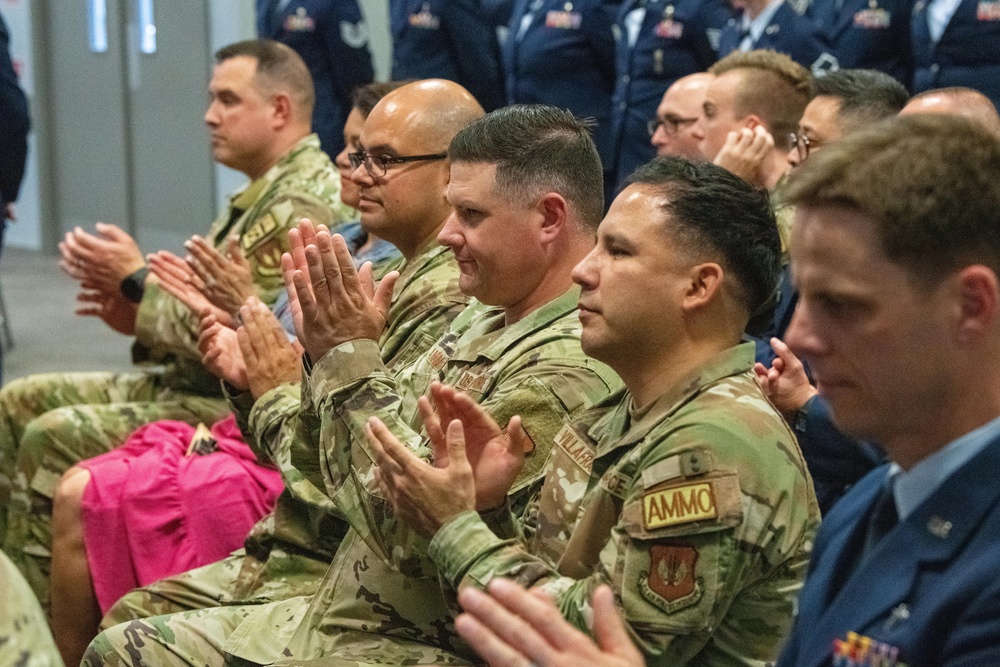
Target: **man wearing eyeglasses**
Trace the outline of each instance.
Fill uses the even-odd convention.
[[[798,131],[789,135],[789,150],[787,158],[793,169],[819,148],[838,140],[847,134],[865,127],[879,120],[898,114],[906,104],[909,96],[904,86],[891,76],[875,70],[852,69],[838,71],[814,79],[811,86],[812,98],[806,107],[799,122]]]
[[[707,88],[714,76],[704,72],[689,75],[676,80],[666,91],[657,109],[655,118],[649,121],[649,128],[652,145],[656,148],[657,156],[676,156],[696,160],[706,159],[699,148],[699,141],[693,130],[702,112],[702,106]]]
[[[780,360],[758,370],[759,375],[769,378],[761,383],[769,398],[782,412],[795,431],[813,479],[820,508],[824,515],[861,477],[885,460],[880,451],[872,445],[855,441],[842,434],[831,422],[829,404],[810,385],[799,359],[783,344],[775,343],[772,351]],[[890,75],[874,70],[853,69],[834,72],[824,77],[815,78],[812,83],[812,99],[807,106],[799,123],[798,132],[789,135],[788,161],[796,170],[809,156],[851,134],[898,113],[907,102],[908,94],[905,88]],[[781,291],[770,333],[783,340],[798,301],[798,293],[791,283],[790,266],[785,265],[779,284]]]

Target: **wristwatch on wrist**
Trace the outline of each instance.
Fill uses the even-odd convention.
[[[144,292],[145,285],[144,284],[149,271],[148,267],[144,266],[122,280],[120,284],[120,291],[123,296],[130,301],[136,303],[141,302]]]

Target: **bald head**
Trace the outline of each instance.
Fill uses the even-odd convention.
[[[656,147],[658,156],[674,155],[694,160],[705,159],[698,147],[699,139],[693,133],[694,125],[701,113],[706,91],[714,76],[706,72],[702,72],[683,77],[674,82],[666,91],[657,110],[657,125],[650,142]]]
[[[899,115],[921,114],[952,114],[966,117],[983,125],[991,134],[1000,137],[1000,116],[990,99],[976,90],[960,87],[954,87],[927,91],[914,96],[902,110]]]
[[[391,125],[426,147],[428,152],[445,152],[454,135],[475,120],[485,115],[483,109],[472,95],[460,84],[440,79],[418,81],[401,86],[384,97],[373,109],[368,118]]]

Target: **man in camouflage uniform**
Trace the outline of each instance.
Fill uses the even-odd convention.
[[[19,667],[62,667],[63,663],[57,651],[45,617],[33,593],[21,574],[4,554],[0,551],[0,590],[4,591],[5,600],[0,609],[0,665],[15,665]]]
[[[108,627],[128,620],[201,608],[265,603],[314,593],[348,526],[333,514],[332,502],[291,463],[291,451],[302,449],[301,460],[317,463],[318,424],[307,420],[314,410],[303,411],[304,419],[300,425],[300,385],[288,383],[252,392],[239,385],[239,370],[223,370],[230,401],[244,436],[261,460],[273,461],[282,473],[286,488],[279,497],[274,512],[253,527],[243,550],[221,561],[128,593],[109,611],[102,625]],[[403,250],[406,260],[395,286],[378,347],[386,369],[399,369],[421,357],[469,301],[458,287],[458,267],[453,255],[435,239],[452,210],[444,196],[449,166],[446,160],[424,161],[418,169],[389,171],[382,177],[373,180],[362,165],[352,174],[367,199],[381,201],[379,206],[367,205],[362,211],[361,223]],[[456,132],[483,113],[476,100],[460,85],[441,80],[415,82],[393,92],[386,103],[375,107],[365,125],[368,138],[399,155],[440,154]],[[310,223],[291,233],[297,241],[295,252],[304,252],[304,245],[315,245],[315,233]],[[224,340],[213,340],[209,346],[225,346]]]
[[[438,237],[459,259],[461,290],[492,306],[466,309],[424,357],[393,375],[381,363],[373,336],[379,327],[369,304],[352,311],[350,304],[361,304],[350,265],[334,254],[323,234],[292,276],[307,326],[300,335],[313,364],[303,381],[303,412],[319,423],[321,451],[307,459],[294,450],[291,458],[310,482],[330,495],[339,513],[351,525],[316,595],[262,606],[194,612],[122,624],[102,633],[88,649],[84,664],[222,664],[228,654],[252,663],[268,664],[283,656],[401,664],[466,664],[475,657],[454,633],[450,600],[441,593],[436,571],[423,554],[419,539],[406,544],[413,556],[397,563],[394,547],[382,540],[383,531],[399,528],[386,504],[368,493],[374,466],[361,428],[372,413],[392,422],[417,450],[427,454],[419,431],[419,402],[435,379],[465,386],[501,424],[517,413],[534,448],[511,491],[511,506],[523,507],[539,477],[556,431],[570,414],[599,400],[618,387],[613,372],[582,353],[570,269],[593,246],[593,231],[603,209],[601,164],[586,126],[567,113],[547,107],[514,107],[495,111],[458,134],[449,148],[451,167],[448,198],[456,210]]]
[[[634,639],[651,665],[752,665],[773,658],[790,622],[794,597],[803,577],[819,512],[801,454],[783,418],[766,400],[753,379],[753,345],[738,342],[749,317],[773,290],[779,267],[780,243],[766,198],[728,172],[709,164],[692,165],[678,158],[663,158],[638,169],[612,206],[599,231],[597,247],[573,272],[583,290],[580,303],[584,351],[615,368],[627,387],[559,431],[543,488],[514,531],[513,516],[501,532],[484,520],[484,511],[497,504],[460,507],[439,503],[432,487],[444,483],[453,497],[499,498],[500,476],[478,469],[463,478],[420,463],[381,425],[373,424],[382,489],[407,520],[431,536],[429,555],[452,590],[467,585],[482,587],[500,575],[546,592],[573,626],[589,631],[592,595],[600,584],[610,584]],[[451,389],[439,389],[439,410],[464,417],[448,430],[450,461],[463,460],[503,434],[487,415]]]
[[[99,225],[97,237],[76,229],[63,244],[63,266],[82,282],[91,306],[83,311],[96,314],[118,330],[134,335],[133,359],[165,365],[163,371],[40,375],[10,383],[0,393],[0,514],[9,516],[6,552],[24,573],[45,605],[48,581],[51,498],[63,472],[77,462],[111,450],[142,424],[161,419],[212,423],[227,413],[216,382],[201,365],[196,345],[197,320],[180,302],[166,295],[146,274],[141,252],[129,236],[113,225]],[[238,235],[261,297],[272,303],[281,286],[280,256],[287,247],[286,230],[304,215],[331,226],[342,221],[345,210],[339,202],[339,180],[335,169],[309,130],[313,86],[302,60],[286,47],[272,42],[241,42],[220,50],[210,86],[211,102],[204,120],[211,130],[213,154],[219,163],[244,171],[253,181],[231,199],[228,209],[213,223],[209,239],[220,248],[230,235]]]

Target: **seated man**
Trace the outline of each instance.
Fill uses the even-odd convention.
[[[673,83],[666,91],[656,111],[656,117],[649,123],[651,142],[658,156],[672,155],[686,158],[693,161],[705,159],[699,148],[699,139],[693,131],[702,113],[702,107],[707,89],[714,77],[706,72],[701,72],[682,77]]]
[[[445,197],[449,164],[443,159],[417,160],[409,168],[389,162],[400,155],[435,155],[454,134],[484,113],[464,87],[441,80],[412,83],[402,88],[377,84],[360,90],[345,129],[346,150],[336,158],[345,180],[343,192],[360,205],[362,224],[370,238],[376,232],[404,250],[405,261],[398,278],[379,343],[380,354],[387,368],[403,367],[420,356],[466,305],[468,298],[458,290],[458,267],[451,253],[435,239],[452,210]],[[247,358],[231,331],[214,322],[200,339],[209,366],[225,379],[228,396],[244,435],[261,460],[273,462],[281,471],[285,487],[272,514],[256,524],[244,541],[245,550],[215,563],[152,584],[127,595],[105,616],[105,627],[133,619],[188,610],[282,600],[314,593],[347,527],[330,513],[331,503],[290,461],[293,448],[315,452],[314,435],[299,429],[301,353],[295,351],[290,368],[278,356],[288,356],[291,346],[277,341]],[[380,146],[376,157],[389,168],[376,179],[369,177],[365,167],[350,168],[350,160],[358,160],[361,135],[368,121],[393,143]],[[304,224],[291,234],[313,244],[315,235],[311,225]],[[391,93],[390,105],[376,108],[383,96]]]
[[[590,624],[592,594],[602,583],[611,585],[631,634],[651,666],[743,664],[773,659],[791,621],[795,591],[800,586],[819,515],[805,464],[788,426],[759,390],[752,373],[753,345],[739,342],[750,316],[773,290],[780,264],[780,244],[767,197],[725,170],[707,163],[694,165],[678,158],[660,158],[636,170],[600,225],[597,248],[574,269],[574,278],[583,288],[580,300],[581,342],[588,355],[606,362],[620,375],[626,387],[560,430],[541,490],[521,517],[510,516],[502,500],[512,477],[502,465],[469,467],[486,450],[499,449],[506,459],[518,459],[524,435],[509,427],[506,434],[470,399],[448,388],[437,388],[438,412],[455,420],[438,424],[428,413],[428,428],[446,462],[433,467],[418,460],[376,418],[369,422],[380,488],[404,521],[431,538],[429,553],[447,587],[484,586],[496,577],[507,577],[548,594],[571,624],[585,632]]]
[[[302,471],[302,480],[324,490],[350,527],[315,595],[272,604],[197,611],[121,624],[103,632],[88,648],[84,664],[221,664],[228,659],[268,665],[284,656],[305,659],[327,656],[360,662],[454,664],[475,659],[453,631],[449,599],[441,594],[437,573],[416,541],[412,557],[397,551],[380,537],[397,523],[382,502],[369,495],[364,483],[372,477],[372,459],[362,434],[367,417],[376,412],[421,446],[419,402],[435,379],[464,385],[503,424],[517,412],[535,446],[511,494],[511,504],[520,508],[536,484],[557,430],[567,416],[603,398],[618,386],[611,370],[582,354],[576,313],[577,293],[570,276],[571,267],[592,248],[594,230],[603,210],[601,165],[587,125],[563,111],[547,107],[515,106],[500,109],[470,124],[450,141],[447,196],[455,211],[438,235],[459,260],[461,289],[491,306],[466,309],[423,357],[391,374],[380,360],[374,338],[380,326],[367,296],[358,291],[356,274],[340,253],[340,243],[323,232],[287,273],[303,311],[301,338],[312,363],[304,376],[300,424],[319,433],[291,450],[292,463]],[[387,122],[371,123],[377,113],[406,120],[410,114],[386,98],[373,112],[360,138],[366,153],[400,155],[399,140]],[[379,165],[366,156],[355,176],[375,193],[381,179]]]
[[[809,363],[821,394],[829,401],[835,424],[850,435],[879,443],[893,462],[875,469],[850,490],[827,515],[818,534],[794,629],[777,665],[784,667],[890,663],[916,667],[1000,664],[1000,586],[994,562],[1000,543],[1000,487],[995,482],[1000,450],[1000,143],[976,122],[952,116],[915,115],[887,121],[850,136],[807,161],[794,176],[787,196],[797,207],[793,249],[793,275],[801,297],[786,337],[792,349]]]
[[[788,134],[794,131],[809,99],[810,76],[808,71],[783,54],[765,50],[732,53],[711,66],[708,71],[715,76],[706,92],[701,115],[693,130],[699,141],[699,149],[705,157],[718,163],[757,187],[773,191],[789,168],[786,161]],[[724,149],[731,149],[737,140],[757,134],[759,150],[751,163],[736,168],[725,162]]]
[[[51,499],[62,473],[79,461],[111,450],[142,424],[159,419],[212,423],[227,413],[216,382],[202,366],[196,347],[197,319],[177,300],[163,293],[146,271],[142,255],[130,236],[112,225],[98,225],[99,238],[76,229],[63,244],[63,266],[84,283],[87,314],[96,314],[120,331],[136,336],[134,360],[166,364],[165,370],[130,373],[51,374],[26,378],[8,384],[0,393],[0,535],[4,515],[10,519],[5,545],[9,557],[20,567],[45,606],[47,600]],[[261,297],[272,303],[280,288],[279,257],[287,246],[286,229],[304,214],[333,225],[343,220],[335,169],[309,130],[313,86],[303,62],[293,51],[274,42],[240,42],[220,50],[209,89],[211,101],[204,120],[211,130],[213,155],[218,162],[245,172],[253,181],[231,199],[228,209],[214,222],[208,239],[219,246],[232,234],[238,235]]]

